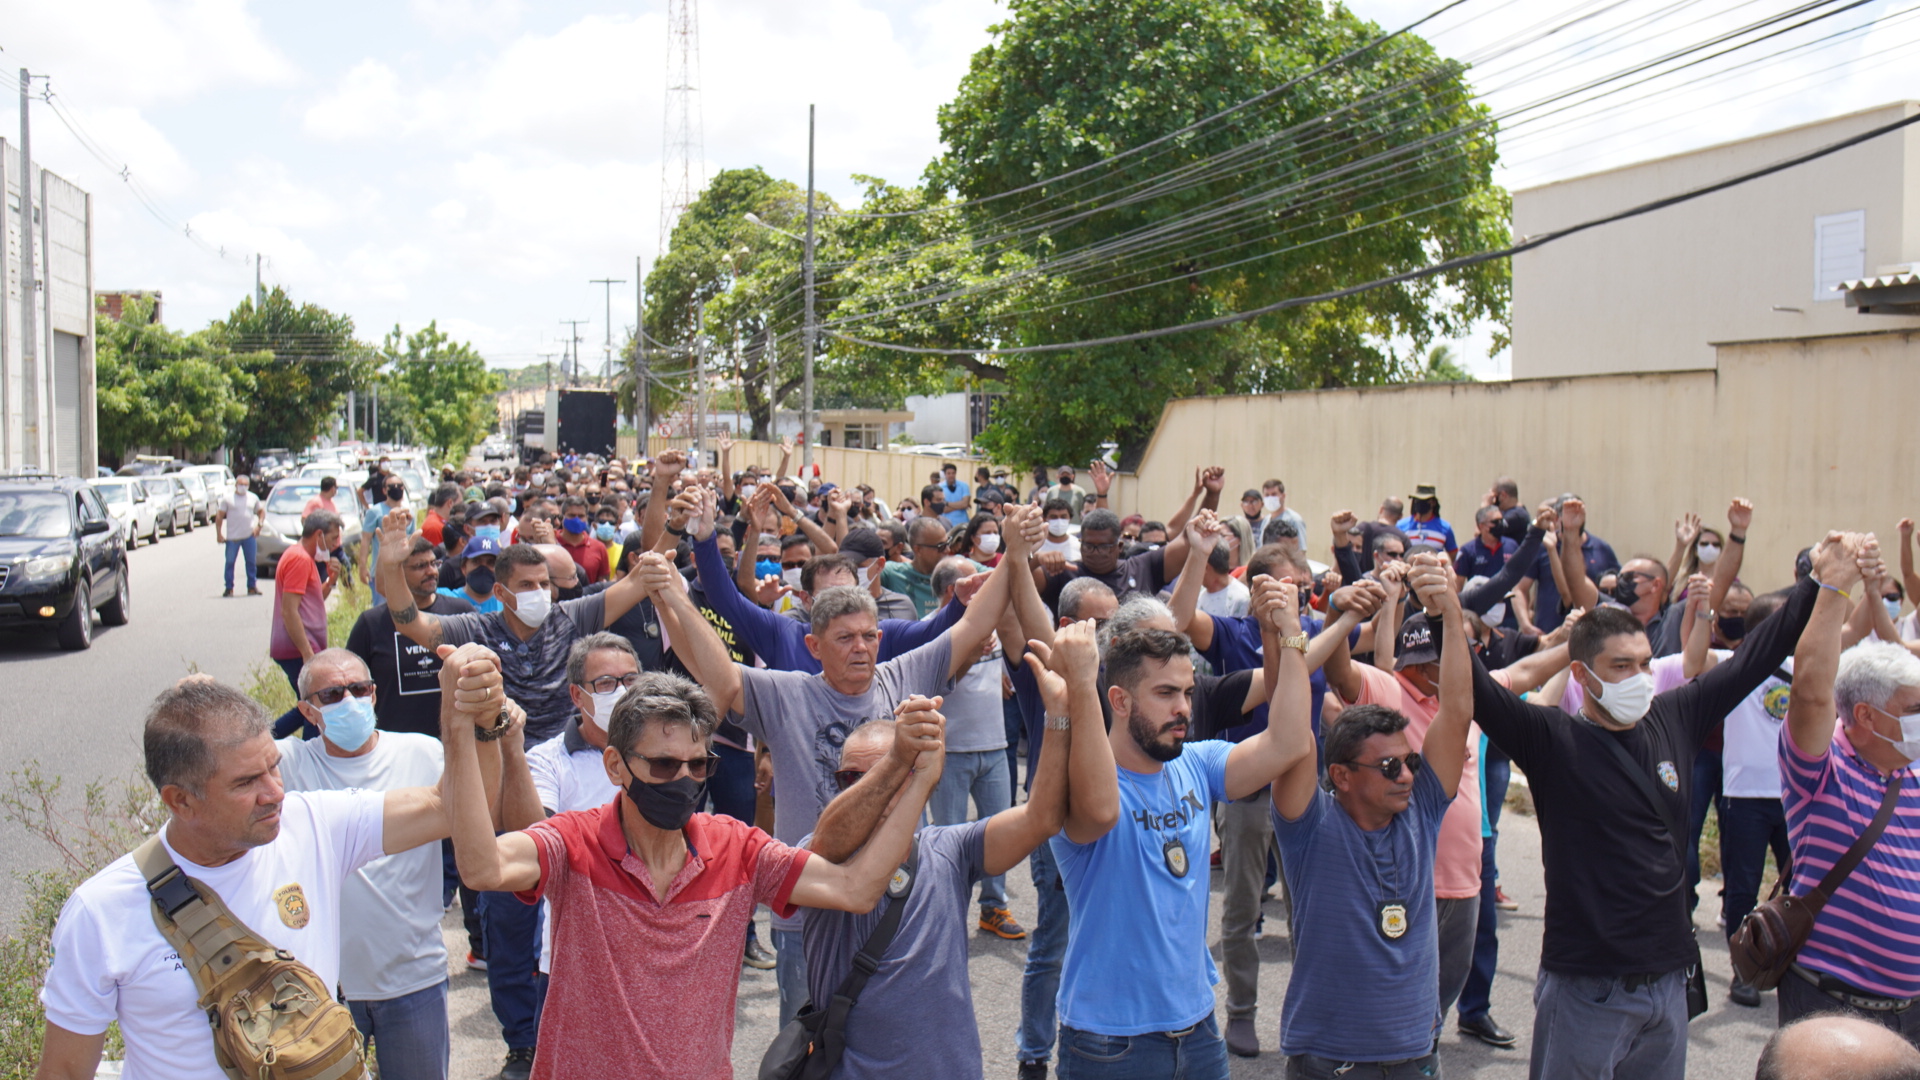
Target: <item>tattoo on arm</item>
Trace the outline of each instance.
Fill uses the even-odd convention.
[[[417,605],[409,601],[405,606],[392,612],[392,620],[399,625],[411,624],[416,621],[420,614]]]

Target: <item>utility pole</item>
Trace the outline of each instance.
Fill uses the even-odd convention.
[[[605,285],[606,299],[606,334],[604,346],[604,356],[603,379],[611,381],[611,285],[617,283],[624,284],[626,279],[591,279],[589,283],[599,283]]]
[[[570,368],[567,372],[567,385],[572,386],[578,381],[579,371],[579,352],[578,347],[582,339],[578,334],[579,326],[587,323],[591,320],[578,319],[580,320],[558,320],[570,326],[570,340],[572,351],[572,358]]]
[[[814,449],[813,427],[814,415],[814,369],[816,346],[815,287],[814,265],[815,245],[815,120],[816,106],[810,104],[809,111],[807,213],[803,272],[804,282],[804,358],[802,417],[802,466],[813,465]]]
[[[763,351],[766,368],[766,393],[769,415],[766,429],[768,442],[778,442],[775,430],[778,409],[776,364],[777,366],[777,336],[773,331],[771,318],[763,314]]]
[[[33,244],[34,224],[33,173],[31,150],[29,105],[31,74],[24,66],[20,71],[20,132],[21,154],[20,200],[21,302],[21,374],[24,391],[23,410],[25,419],[23,463],[45,467],[40,450],[41,379],[37,359],[38,334],[35,315],[37,273]]]
[[[552,359],[557,355],[565,355],[561,354],[546,353],[541,355],[545,364],[546,372],[546,390],[553,390]]]
[[[263,256],[257,252],[255,256],[256,268],[256,288],[255,297],[256,307],[263,307],[265,298],[262,268]]]
[[[634,366],[636,393],[636,416],[637,454],[641,457],[648,456],[649,429],[650,421],[649,368],[644,330],[644,276],[641,256],[636,256],[636,318],[634,338]]]
[[[696,418],[693,437],[693,447],[696,455],[694,466],[695,471],[705,466],[706,391],[704,365],[706,339],[703,331],[704,300],[696,301],[694,354],[695,396]]]

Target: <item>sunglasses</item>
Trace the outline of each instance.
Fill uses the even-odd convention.
[[[866,770],[848,770],[837,770],[833,775],[840,792],[845,792],[860,780],[866,774]]]
[[[350,693],[357,698],[366,698],[374,692],[376,684],[372,681],[357,681],[349,684],[324,688],[309,695],[306,700],[318,706],[331,706],[339,703]]]
[[[624,675],[607,675],[595,678],[583,684],[594,693],[599,694],[610,693],[616,689],[629,688],[640,678],[638,672]]]
[[[1376,763],[1354,761],[1344,762],[1349,768],[1366,768],[1378,770],[1388,782],[1394,782],[1399,780],[1404,769],[1410,777],[1417,777],[1423,765],[1421,754],[1414,752],[1407,755],[1405,759],[1391,757],[1385,758]]]
[[[702,758],[687,760],[671,757],[651,757],[640,755],[626,755],[630,762],[634,758],[646,762],[651,779],[655,781],[670,781],[676,778],[683,766],[691,779],[704,782],[717,767],[720,760],[719,755],[709,753]]]

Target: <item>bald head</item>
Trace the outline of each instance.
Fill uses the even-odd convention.
[[[1892,1030],[1871,1022],[1838,1014],[1825,1014],[1808,1017],[1778,1030],[1764,1047],[1755,1080],[1920,1080],[1920,1051]]]
[[[555,587],[561,589],[571,588],[579,584],[577,564],[565,548],[558,544],[538,544],[532,545],[546,560],[550,579]]]

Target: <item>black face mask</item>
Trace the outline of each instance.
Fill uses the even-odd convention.
[[[1640,576],[1633,573],[1622,573],[1617,577],[1615,585],[1611,595],[1614,600],[1624,606],[1630,607],[1636,603],[1638,599],[1637,586]]]
[[[1716,627],[1723,641],[1731,643],[1742,640],[1746,633],[1746,617],[1742,615],[1723,615],[1716,618]]]
[[[1416,515],[1421,514],[1429,514],[1435,512],[1436,508],[1434,501],[1420,499],[1416,499],[1411,501],[1411,512]]]
[[[697,808],[704,801],[706,784],[684,776],[677,779],[662,783],[648,783],[637,778],[631,779],[624,790],[644,819],[656,828],[671,831],[683,829]]]
[[[578,584],[570,587],[557,587],[558,599],[564,601],[578,598],[584,595],[584,585]]]
[[[496,579],[494,570],[484,565],[479,565],[465,573],[465,586],[472,594],[480,596],[490,596],[496,583]]]

